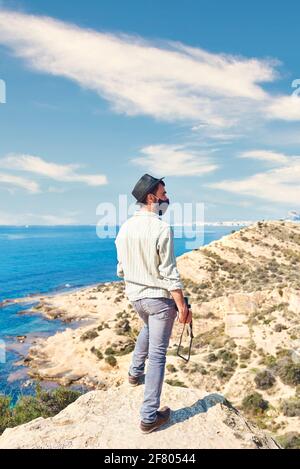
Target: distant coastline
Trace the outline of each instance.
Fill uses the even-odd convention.
[[[293,217],[291,218],[284,218],[268,220],[264,219],[248,220],[228,220],[220,221],[222,220],[212,221],[196,221],[188,223],[173,223],[172,226],[222,226],[226,227],[231,226],[249,226],[258,222],[259,221],[263,222],[268,221],[273,221],[296,222],[300,222],[300,218]],[[4,224],[0,224],[0,227],[13,228],[30,228],[34,227],[41,228],[69,227],[96,227],[101,225],[97,224],[33,224],[30,225],[26,224],[14,225]],[[107,226],[111,227],[120,226],[114,224],[106,224]]]
[[[254,220],[238,221],[232,220],[234,221],[209,221],[205,222],[197,221],[189,223],[173,223],[172,226],[248,226],[255,223],[260,220]],[[40,225],[36,224],[28,225],[12,225],[0,224],[0,227],[10,228],[46,228],[67,227],[65,228],[72,227],[94,227],[101,226],[96,224],[66,224],[62,225],[58,224],[46,224]],[[117,227],[120,225],[108,224],[104,224],[110,227]],[[287,221],[294,221],[292,220],[284,220]]]

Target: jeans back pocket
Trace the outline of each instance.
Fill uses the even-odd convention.
[[[154,315],[160,319],[167,319],[175,317],[177,313],[174,300],[167,298],[161,297],[163,298],[148,298],[143,300],[143,306],[149,315]]]

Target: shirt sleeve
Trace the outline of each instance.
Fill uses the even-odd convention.
[[[115,241],[115,244],[117,252],[117,272],[116,272],[118,277],[120,277],[124,278],[124,273],[122,263],[120,259],[118,247],[118,235]]]
[[[122,265],[120,261],[118,261],[117,268],[117,275],[118,277],[122,277],[122,278],[124,277],[124,273]]]
[[[161,276],[165,284],[168,291],[183,289],[183,285],[181,281],[179,273],[177,269],[176,262],[176,258],[174,254],[174,236],[172,227],[168,225],[161,233],[159,237],[157,247],[160,260],[158,267]]]

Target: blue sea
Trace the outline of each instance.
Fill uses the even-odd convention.
[[[0,226],[0,302],[7,299],[14,299],[41,293],[54,293],[102,282],[120,280],[116,275],[116,252],[113,238],[100,239],[97,235],[95,226],[30,226],[26,227]],[[28,379],[26,368],[17,362],[26,355],[29,346],[36,337],[47,336],[65,328],[65,324],[58,320],[48,320],[37,314],[19,314],[35,302],[33,298],[31,304],[13,304],[0,309],[0,393],[10,394],[14,400],[21,394],[34,393],[34,383]],[[242,227],[205,226],[203,244],[206,244]],[[176,257],[187,251],[187,237],[177,238],[175,226],[174,246]],[[23,345],[15,338],[21,335],[27,335],[27,339]]]

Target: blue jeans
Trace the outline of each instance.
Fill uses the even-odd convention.
[[[160,399],[164,377],[166,360],[166,354],[173,326],[177,313],[174,300],[169,298],[159,297],[161,298],[147,298],[131,301],[132,305],[142,319],[144,324],[138,336],[133,354],[132,362],[129,370],[129,374],[136,377],[144,373],[146,357],[148,360],[147,372],[145,378],[145,383],[144,400],[140,412],[142,421],[146,423],[151,423],[156,420],[156,413],[160,405]]]

